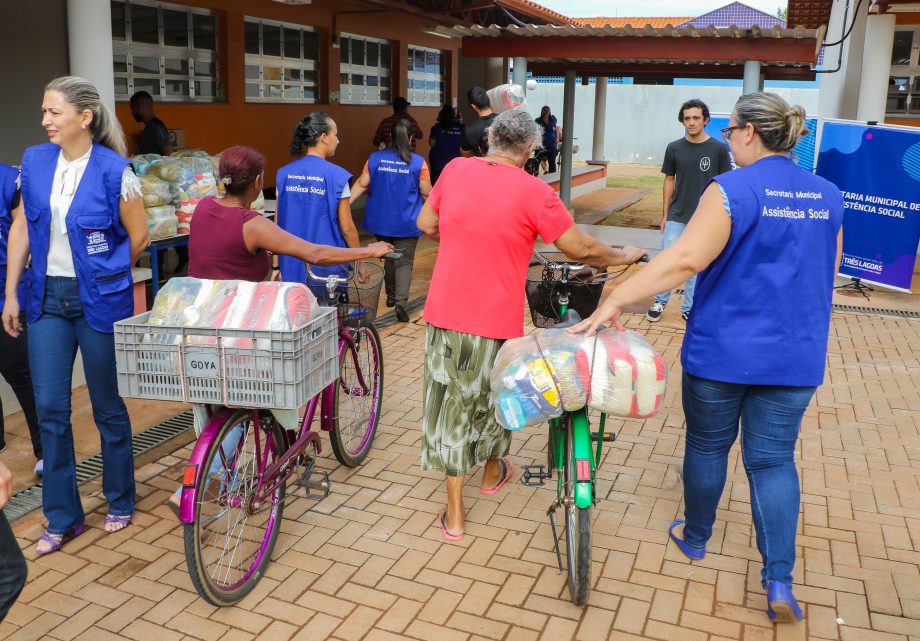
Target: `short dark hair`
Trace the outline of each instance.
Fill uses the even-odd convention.
[[[146,91],[141,90],[133,94],[130,98],[130,104],[137,104],[141,102],[146,102],[152,104],[153,100],[152,96]]]
[[[473,86],[468,92],[467,96],[470,104],[481,109],[488,107],[490,103],[488,95],[482,87],[478,86]]]
[[[710,119],[710,112],[708,107],[701,99],[691,99],[682,104],[678,114],[678,121],[682,123],[683,119],[684,111],[691,108],[697,108],[701,109],[704,119]]]
[[[395,112],[405,111],[409,107],[411,103],[404,97],[401,96],[394,99],[392,103],[392,106]]]

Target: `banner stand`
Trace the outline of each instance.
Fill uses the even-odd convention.
[[[875,289],[863,283],[862,279],[855,277],[850,277],[851,282],[844,285],[835,286],[833,290],[852,290],[864,296],[867,301],[869,301],[871,296],[866,292],[874,292]]]

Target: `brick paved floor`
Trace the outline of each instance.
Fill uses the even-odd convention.
[[[238,607],[219,609],[206,605],[193,591],[185,566],[181,528],[162,504],[177,482],[188,447],[138,470],[139,505],[134,525],[121,534],[103,536],[100,497],[87,496],[90,531],[51,556],[36,560],[31,550],[42,528],[38,514],[23,520],[14,527],[29,558],[30,582],[0,630],[0,639],[273,640],[567,641],[656,639],[681,641],[764,640],[920,641],[920,321],[878,316],[834,313],[827,380],[806,414],[799,451],[803,493],[794,588],[806,611],[805,623],[775,627],[767,621],[751,522],[747,481],[735,451],[713,538],[705,561],[689,563],[667,540],[665,528],[681,511],[682,490],[678,474],[683,448],[683,420],[678,398],[680,328],[628,319],[629,325],[640,326],[672,365],[665,410],[651,421],[618,421],[620,435],[601,468],[594,528],[594,589],[588,607],[578,609],[566,600],[563,577],[557,572],[545,513],[552,491],[513,484],[493,498],[478,494],[478,475],[467,482],[467,537],[459,544],[443,542],[434,520],[446,497],[438,475],[420,473],[418,465],[422,324],[399,326],[384,332],[387,395],[374,452],[360,469],[338,468],[327,449],[323,464],[332,471],[333,494],[310,511],[303,499],[287,511],[273,561],[258,587]],[[533,427],[514,435],[512,455],[517,466],[543,460],[544,432]]]

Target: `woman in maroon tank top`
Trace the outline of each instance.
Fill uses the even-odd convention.
[[[196,207],[190,228],[189,249],[189,275],[198,278],[262,281],[268,277],[271,267],[271,253],[293,256],[313,265],[333,265],[381,256],[392,251],[392,244],[377,241],[366,247],[343,248],[311,243],[288,233],[260,214],[249,208],[262,189],[264,180],[264,158],[257,150],[242,146],[233,146],[222,153],[219,168],[219,180],[225,185],[226,195],[222,199],[206,198]]]
[[[392,251],[392,245],[385,242],[376,242],[366,247],[343,248],[311,243],[288,233],[260,214],[249,208],[262,189],[264,178],[264,158],[257,150],[242,146],[233,146],[222,153],[219,168],[219,179],[225,185],[226,195],[221,199],[207,198],[200,202],[194,212],[190,228],[189,249],[189,276],[197,278],[261,281],[268,277],[272,268],[271,253],[292,256],[314,265],[333,265],[381,256]],[[181,487],[165,502],[178,517]]]

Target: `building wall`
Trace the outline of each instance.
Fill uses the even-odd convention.
[[[640,85],[610,85],[607,92],[605,158],[609,162],[660,164],[667,144],[683,135],[685,131],[676,118],[680,105],[691,98],[700,98],[708,105],[712,113],[729,113],[741,92],[739,87]],[[576,84],[574,137],[579,148],[576,160],[590,160],[592,151],[595,87]],[[536,89],[527,93],[529,111],[536,116],[543,105],[548,105],[562,126],[563,85],[559,83],[540,83]],[[802,105],[810,115],[817,113],[818,89],[775,88],[771,90],[793,103]]]
[[[10,19],[0,22],[0,49],[7,64],[0,65],[0,84],[4,89],[5,96],[0,123],[0,162],[18,165],[26,147],[48,141],[41,124],[40,110],[43,88],[51,79],[68,73],[68,44],[66,14],[66,0],[32,0],[17,3],[15,20]],[[35,29],[24,28],[25,25],[42,25]]]
[[[371,142],[378,122],[393,112],[390,106],[351,106],[329,101],[330,93],[339,91],[339,49],[330,42],[334,12],[362,11],[366,13],[337,15],[336,31],[394,40],[393,96],[405,95],[408,45],[413,44],[450,52],[447,83],[447,103],[456,95],[458,41],[422,33],[421,29],[436,26],[430,20],[398,12],[368,13],[368,5],[338,0],[318,0],[306,6],[290,6],[268,0],[250,0],[246,3],[227,3],[222,0],[171,0],[175,3],[213,9],[219,18],[222,72],[227,96],[227,103],[161,103],[156,105],[156,114],[171,128],[184,130],[186,147],[201,148],[213,154],[234,144],[250,145],[266,155],[266,185],[274,187],[276,170],[290,160],[288,146],[294,126],[307,112],[325,111],[335,120],[341,142],[334,161],[353,173],[359,172],[373,148]],[[322,77],[319,104],[280,104],[246,103],[244,96],[244,15],[317,27],[321,35],[321,51],[328,55],[321,62]],[[418,121],[425,135],[418,143],[417,151],[427,157],[427,131],[435,123],[438,107],[413,107],[409,111]],[[117,103],[116,112],[130,139],[142,129],[132,120],[128,103]]]

